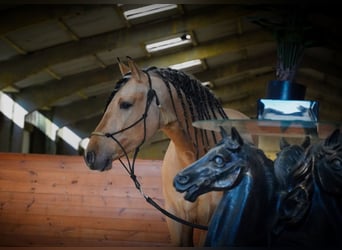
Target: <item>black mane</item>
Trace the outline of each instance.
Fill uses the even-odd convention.
[[[175,109],[174,101],[171,92],[170,83],[175,88],[178,97],[181,101],[184,117],[188,117],[190,115],[191,121],[223,118],[227,119],[228,118],[223,109],[219,101],[209,89],[201,84],[199,80],[193,78],[181,71],[169,68],[160,68],[152,67],[151,71],[159,76],[167,86],[172,100],[174,111]],[[196,149],[198,146],[198,131],[203,144],[209,146],[208,133],[211,133],[213,139],[216,144],[217,140],[214,131],[210,132],[193,128],[191,123],[190,125],[185,118],[187,133],[191,135],[191,129],[193,129],[195,134],[195,140],[193,143]],[[185,104],[187,104],[191,113],[187,114]],[[220,114],[218,118],[216,114]],[[206,148],[206,151],[210,148]]]

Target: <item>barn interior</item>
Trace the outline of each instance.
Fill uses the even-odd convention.
[[[164,217],[148,205],[134,188],[118,163],[113,163],[114,171],[105,174],[89,172],[84,163],[82,157],[90,135],[102,117],[107,100],[121,76],[117,62],[117,57],[125,62],[128,55],[142,68],[153,66],[180,69],[198,79],[217,96],[223,107],[239,110],[252,119],[257,119],[257,101],[266,97],[267,83],[276,79],[277,57],[277,43],[276,28],[283,27],[282,18],[294,14],[304,20],[301,29],[307,31],[306,46],[294,80],[306,87],[305,99],[319,102],[318,121],[341,125],[342,95],[342,47],[341,18],[337,4],[307,1],[238,1],[230,0],[223,3],[196,1],[189,3],[162,4],[156,3],[144,4],[104,1],[88,4],[77,2],[48,4],[25,4],[9,2],[0,6],[0,219],[0,246],[170,246],[170,241]],[[160,166],[170,140],[160,131],[151,141],[145,143],[139,154],[138,165],[149,166],[147,171],[139,172],[139,177],[145,178],[146,190],[162,204]]]
[[[340,17],[332,5],[318,4],[283,4],[284,0],[270,6],[274,1],[259,1],[252,4],[240,4],[237,0],[227,4],[177,4],[155,5],[117,4],[69,4],[43,5],[39,4],[23,5],[1,5],[0,76],[1,104],[0,151],[11,152],[81,155],[88,138],[100,120],[108,97],[121,76],[117,64],[117,58],[124,60],[130,55],[142,68],[152,66],[178,68],[194,76],[210,88],[225,107],[236,109],[254,119],[257,115],[257,100],[266,97],[266,89],[269,81],[276,79],[275,72],[277,62],[275,29],[260,25],[261,21],[277,22],[288,13],[294,13],[305,20],[305,29],[308,29],[307,45],[295,79],[307,88],[305,99],[319,102],[319,121],[341,121],[341,64],[339,60],[341,53]],[[147,146],[140,156],[161,159],[169,140],[160,132]]]

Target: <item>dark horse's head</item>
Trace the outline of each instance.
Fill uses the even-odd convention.
[[[314,155],[315,157],[314,162],[314,166],[315,178],[317,182],[320,186],[323,191],[332,195],[338,195],[340,198],[342,194],[342,135],[339,129],[336,129],[322,142],[314,148]]]
[[[280,138],[280,152],[277,153],[277,157],[274,161],[274,169],[275,175],[279,184],[281,189],[288,189],[288,185],[292,185],[294,175],[292,174],[295,170],[299,168],[301,164],[303,164],[304,159],[306,150],[310,145],[311,141],[309,136],[307,136],[301,145],[293,144],[292,145],[287,142],[285,138]]]
[[[231,189],[235,187],[249,170],[250,162],[253,157],[257,158],[258,154],[251,154],[249,150],[252,148],[259,150],[252,145],[245,144],[242,138],[236,129],[232,126],[231,133],[229,137],[222,127],[221,130],[222,140],[217,145],[211,149],[201,158],[177,174],[174,179],[174,186],[178,192],[186,192],[184,198],[187,200],[192,202],[196,200],[199,195],[212,191],[218,191]]]
[[[275,241],[277,245],[290,244],[313,247],[330,246],[342,246],[341,234],[342,232],[342,205],[341,201],[342,187],[342,136],[337,128],[324,140],[313,144],[306,148],[304,147],[300,150],[293,147],[291,151],[293,155],[297,160],[288,166],[285,156],[289,156],[288,151],[282,151],[280,155],[279,164],[275,164],[275,168],[282,167],[282,169],[289,169],[288,173],[282,172],[285,173],[286,186],[283,186],[283,190],[279,206],[277,219],[272,230],[276,236]]]

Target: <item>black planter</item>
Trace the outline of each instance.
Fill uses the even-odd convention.
[[[286,81],[283,81],[273,80],[268,83],[267,90],[267,94],[266,98],[269,99],[291,100],[304,100],[306,91],[306,86],[303,85],[298,83]]]

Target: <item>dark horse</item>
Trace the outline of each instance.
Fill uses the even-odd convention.
[[[296,158],[296,161],[292,161],[292,165],[288,163],[287,156],[289,151],[282,150],[275,161],[275,168],[285,168],[287,163],[289,166],[287,175],[283,173],[281,177],[282,189],[283,194],[280,195],[279,206],[276,219],[272,231],[272,245],[277,246],[328,247],[342,247],[342,137],[338,129],[336,130],[323,141],[311,145],[303,151],[303,149],[288,148],[291,152],[292,157]]]
[[[277,187],[275,180],[273,169],[273,162],[264,155],[263,151],[251,144],[245,143],[236,129],[233,127],[231,131],[231,137],[227,136],[226,132],[221,127],[222,140],[204,156],[177,174],[174,180],[174,185],[177,191],[181,192],[185,192],[185,199],[191,201],[195,201],[199,195],[211,191],[225,190],[223,196],[210,222],[207,236],[205,246],[267,246],[272,219],[272,214],[275,207],[275,191]]]

